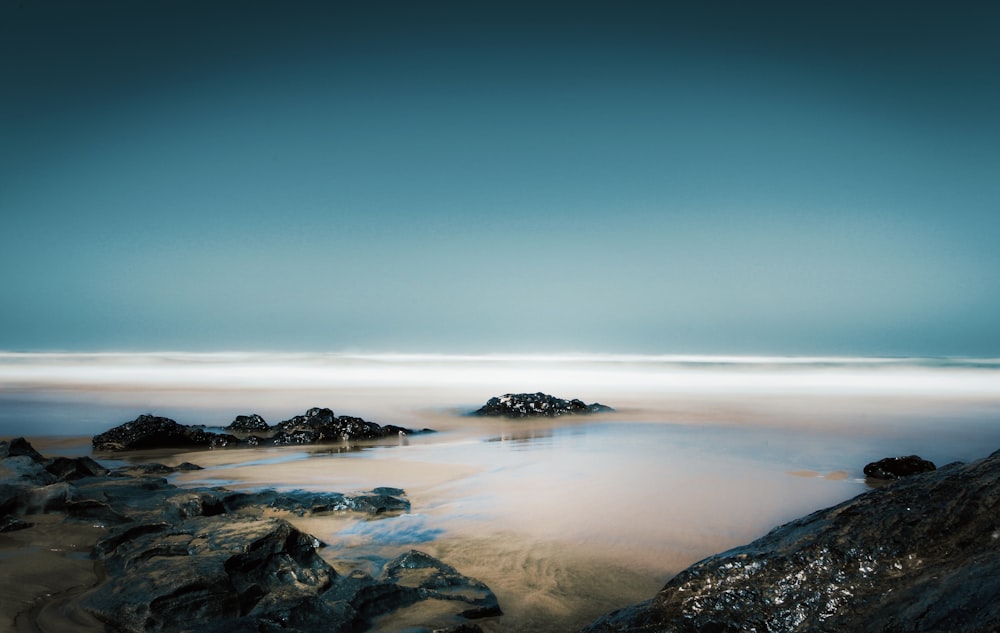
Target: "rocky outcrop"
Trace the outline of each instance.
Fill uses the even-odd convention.
[[[411,509],[402,489],[383,487],[355,494],[300,491],[237,492],[221,488],[179,489],[158,475],[198,467],[186,463],[174,468],[155,464],[107,469],[91,459],[45,458],[20,439],[0,444],[0,531],[32,529],[31,523],[22,519],[41,513],[61,513],[66,520],[106,526],[106,532],[92,548],[102,582],[71,601],[118,633],[230,632],[350,632],[366,630],[374,619],[423,601],[452,605],[450,612],[435,607],[427,626],[462,631],[470,619],[501,615],[496,597],[486,585],[415,549],[386,564],[378,577],[356,571],[342,576],[318,553],[323,544],[290,523],[297,517],[356,511],[384,521]]]
[[[480,408],[469,415],[478,416],[500,416],[512,418],[518,418],[538,416],[553,417],[570,414],[588,414],[615,411],[610,407],[597,403],[587,404],[578,399],[566,400],[543,393],[537,393],[507,394],[492,398]]]
[[[311,408],[304,414],[271,426],[258,415],[238,416],[226,429],[229,433],[208,432],[203,426],[182,425],[171,419],[146,414],[93,437],[92,443],[95,451],[120,451],[159,448],[222,448],[240,446],[312,444],[348,440],[370,440],[415,433],[416,431],[393,425],[384,426],[353,416],[337,416],[329,408]]]
[[[1000,468],[1000,452],[968,465],[955,464],[895,481],[833,507],[783,525],[757,541],[701,561],[678,574],[650,601],[605,615],[587,628],[586,632],[713,632],[758,631],[772,633],[811,632],[914,632],[943,631],[966,633],[1000,631]]]
[[[204,427],[181,425],[170,418],[148,415],[141,415],[133,421],[125,423],[93,437],[92,444],[95,451],[116,451],[161,448],[221,448],[238,445],[239,441],[234,435],[205,432]]]
[[[248,433],[262,432],[266,432],[270,430],[270,426],[259,414],[252,414],[248,416],[244,415],[237,416],[231,424],[224,428],[225,431]]]
[[[891,457],[867,464],[863,471],[866,477],[879,480],[893,480],[924,472],[936,470],[936,465],[915,455],[899,457]]]

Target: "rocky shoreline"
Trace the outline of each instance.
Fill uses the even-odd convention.
[[[849,500],[776,528],[756,541],[700,561],[675,576],[656,596],[646,602],[610,613],[583,630],[587,633],[726,633],[740,631],[787,633],[806,631],[827,632],[915,633],[919,632],[986,633],[1000,629],[1000,457],[1000,451],[968,465],[956,463],[938,469],[919,457],[889,458],[867,465],[865,473],[882,481],[898,479]]]
[[[367,629],[376,619],[427,601],[454,605],[447,617],[437,616],[424,630],[479,631],[470,620],[502,615],[497,598],[485,584],[424,553],[412,550],[387,563],[376,578],[357,571],[342,576],[317,553],[325,544],[293,527],[290,517],[350,512],[388,519],[411,508],[403,489],[379,488],[356,494],[264,491],[237,492],[218,487],[181,489],[167,482],[162,475],[198,467],[190,463],[174,467],[152,464],[107,468],[90,458],[44,458],[23,438],[0,442],[0,533],[33,529],[33,517],[59,515],[63,521],[101,527],[100,535],[91,551],[97,583],[67,599],[67,610],[83,612],[114,632],[174,632],[357,631]]]

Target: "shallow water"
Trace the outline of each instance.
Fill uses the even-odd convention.
[[[916,453],[939,464],[977,459],[1000,447],[1000,368],[995,361],[776,359],[584,359],[308,358],[300,360],[257,356],[250,358],[182,358],[43,359],[32,365],[23,359],[0,366],[0,435],[22,434],[39,438],[40,449],[63,454],[86,453],[86,445],[54,436],[94,434],[147,411],[183,422],[224,425],[238,414],[257,412],[273,423],[318,405],[383,423],[439,430],[380,443],[179,453],[167,451],[127,455],[126,459],[200,463],[207,469],[175,475],[177,484],[296,488],[350,492],[386,485],[405,489],[413,505],[410,514],[370,520],[349,516],[310,517],[295,522],[328,543],[322,554],[342,573],[356,567],[375,574],[386,560],[410,548],[422,549],[489,585],[497,594],[506,615],[481,623],[487,631],[571,631],[609,610],[648,598],[673,574],[703,557],[752,540],[781,523],[864,492],[863,464],[890,455]],[[615,405],[620,412],[596,417],[533,421],[485,420],[458,415],[505,391],[539,391]],[[378,623],[383,630],[399,630],[425,616],[418,610]]]

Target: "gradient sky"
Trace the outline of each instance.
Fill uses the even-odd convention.
[[[1000,356],[1000,7],[998,3],[749,2],[461,3],[0,0],[0,350],[339,350],[477,352],[569,351]]]

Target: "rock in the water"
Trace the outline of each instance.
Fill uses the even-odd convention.
[[[566,400],[539,392],[538,393],[506,394],[502,396],[492,398],[483,406],[470,414],[478,416],[501,416],[515,418],[534,416],[554,417],[569,414],[586,414],[615,411],[610,407],[597,403],[587,404],[578,399]]]
[[[224,429],[228,431],[247,433],[265,432],[270,430],[270,426],[259,414],[252,414],[248,416],[244,415],[237,416],[231,424]]]
[[[115,451],[160,448],[219,448],[235,445],[240,441],[233,435],[205,432],[201,427],[182,425],[171,419],[147,414],[93,437],[92,444],[95,451]]]
[[[694,632],[766,631],[770,633],[815,632],[898,632],[949,631],[955,633],[978,633],[1000,629],[1000,464],[1000,452],[968,465],[957,464],[915,475],[782,526],[757,541],[701,561],[678,574],[652,600],[605,615],[585,630],[591,632]]]
[[[285,445],[313,444],[349,440],[368,440],[410,434],[416,431],[392,425],[383,426],[354,416],[337,416],[328,408],[313,408],[304,413],[270,427],[259,415],[239,416],[226,429],[241,436],[206,431],[202,426],[183,425],[167,418],[145,415],[93,437],[93,448],[98,451],[117,451],[159,448],[220,448],[238,446],[258,446],[262,444]]]
[[[873,479],[892,480],[916,474],[935,470],[936,466],[931,462],[914,455],[899,457],[891,457],[867,464],[864,468],[865,475]]]

